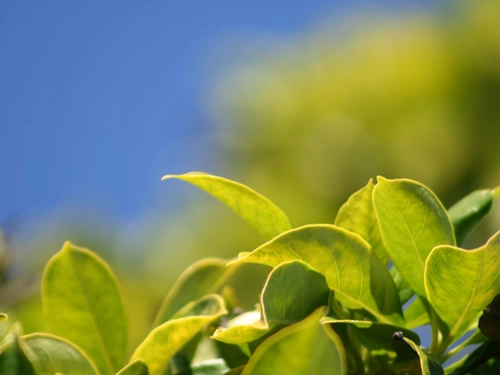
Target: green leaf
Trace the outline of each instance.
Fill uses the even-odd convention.
[[[448,344],[465,332],[478,317],[481,312],[500,291],[500,240],[500,231],[482,247],[469,251],[450,246],[439,246],[432,251],[427,261],[425,276],[426,288],[429,301],[442,320],[449,328],[449,335],[444,341]]]
[[[424,351],[421,347],[411,340],[403,336],[404,343],[405,341],[418,356],[420,360],[420,368],[422,372],[422,375],[444,375],[443,369],[440,363],[432,356]]]
[[[262,317],[261,310],[246,312],[229,321],[226,328],[219,327],[211,337],[212,339],[229,344],[241,344],[251,342],[256,340],[263,336],[271,330],[275,328],[275,326],[269,326]]]
[[[174,375],[220,375],[230,370],[222,359],[211,359],[213,360],[208,360],[194,365],[188,370],[177,373]]]
[[[420,298],[416,298],[411,304],[404,312],[404,316],[406,324],[406,327],[410,329],[424,325],[430,323],[429,316],[427,310],[425,306]]]
[[[8,315],[3,313],[0,313],[0,321],[3,321],[8,319]]]
[[[123,365],[127,341],[127,323],[123,304],[114,275],[105,262],[89,250],[74,246],[66,241],[61,251],[52,257],[45,269],[42,286],[42,297],[44,310],[47,321],[53,333],[69,340],[77,345],[87,353],[96,365],[102,375],[113,374]]]
[[[146,365],[142,360],[138,359],[130,363],[117,373],[116,375],[149,375],[148,369]]]
[[[265,322],[269,324],[286,325],[298,322],[308,316],[320,306],[328,306],[330,292],[324,276],[305,263],[300,261],[292,261],[283,263],[274,268],[270,274],[262,292],[261,301],[263,312]]]
[[[256,350],[245,367],[241,375],[279,375],[283,374],[292,375],[314,374],[319,375],[326,374],[347,375],[345,353],[340,339],[329,326],[321,325],[318,320],[325,314],[326,308],[320,308],[304,320],[282,329],[265,340]]]
[[[487,189],[475,191],[465,197],[451,207],[448,211],[449,216],[454,228],[457,244],[462,244],[468,234],[481,220],[490,210],[492,206],[494,197],[494,190]]]
[[[192,172],[182,175],[165,175],[162,180],[173,178],[179,179],[192,184],[205,191],[224,203],[257,230],[267,241],[280,234],[292,228],[288,217],[281,210],[265,197],[244,185],[227,179],[199,172]]]
[[[325,277],[329,288],[335,291],[335,297],[348,308],[355,309],[364,309],[382,322],[404,325],[398,293],[394,283],[388,271],[376,256],[371,253],[369,245],[358,235],[341,228],[331,225],[309,225],[289,231],[266,243],[252,252],[240,254],[239,259],[232,263],[257,263],[275,267],[284,262],[299,260],[305,262]]]
[[[425,297],[424,276],[425,262],[432,249],[438,245],[455,245],[455,241],[452,226],[445,210],[434,194],[426,187],[416,182],[407,179],[397,180],[388,180],[378,176],[378,183],[373,190],[373,202],[379,222],[383,240],[387,251],[395,266],[414,291],[420,296]]]
[[[19,325],[15,324],[12,329],[2,342],[0,346],[0,374],[13,375],[21,374],[24,375],[37,375],[35,369],[29,360],[22,345],[22,339],[19,338],[19,334],[21,329]]]
[[[397,288],[401,304],[403,305],[411,299],[415,294],[413,290],[405,279],[401,275],[399,271],[393,265],[389,271],[392,277]]]
[[[245,366],[239,366],[239,367],[232,369],[224,373],[223,375],[241,375],[244,370]]]
[[[72,343],[62,338],[50,334],[35,333],[21,337],[26,345],[26,353],[31,363],[41,370],[41,374],[45,374],[50,375],[56,373],[61,373],[65,375],[99,375],[99,372],[88,356],[79,348]]]
[[[228,268],[226,260],[211,258],[198,261],[185,270],[177,280],[165,299],[157,315],[154,325],[155,327],[167,321],[180,309],[188,303],[199,299],[209,294],[217,292],[224,284],[234,272],[238,268],[234,266]]]
[[[489,338],[500,340],[500,294],[496,295],[492,302],[487,306],[483,312],[483,314],[479,320],[478,327],[485,336]]]
[[[369,243],[373,251],[379,258],[384,265],[388,264],[389,257],[383,243],[376,215],[373,207],[372,194],[374,187],[373,181],[371,179],[366,186],[352,195],[344,205],[340,209],[335,221],[335,225],[343,228],[358,234]]]
[[[155,328],[139,346],[134,353],[131,360],[142,359],[147,364],[150,375],[162,375],[167,368],[169,360],[188,342],[198,333],[204,329],[209,324],[215,321],[226,313],[223,300],[219,295],[211,295],[191,303],[181,310],[170,320]]]

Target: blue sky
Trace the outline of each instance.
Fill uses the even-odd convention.
[[[215,173],[224,173],[217,168],[204,102],[218,65],[217,50],[224,40],[238,34],[251,35],[265,34],[284,37],[308,31],[327,14],[339,17],[345,12],[346,5],[318,0],[300,1],[164,1],[83,2],[56,1],[36,2],[0,1],[0,152],[0,223],[13,215],[24,217],[43,214],[76,202],[101,202],[120,217],[131,218],[150,208],[162,188],[160,179],[163,174],[202,170]],[[377,6],[392,8],[396,2],[378,2]]]

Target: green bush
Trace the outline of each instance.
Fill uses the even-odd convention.
[[[21,325],[15,322],[0,346],[0,374],[95,374],[106,375],[259,374],[497,374],[500,370],[500,296],[500,235],[499,231],[483,246],[472,251],[458,248],[468,233],[488,212],[499,189],[475,191],[447,211],[428,187],[408,179],[390,180],[380,177],[352,195],[339,211],[334,224],[316,224],[293,228],[287,216],[270,201],[244,185],[204,173],[190,173],[185,175],[164,177],[184,180],[204,190],[223,202],[258,231],[267,242],[251,252],[243,252],[234,260],[204,259],[187,269],[168,294],[156,318],[152,329],[132,354],[127,351],[127,319],[134,319],[133,311],[126,312],[117,281],[107,264],[91,251],[67,243],[46,265],[42,283],[42,296],[45,318],[51,332],[23,335]],[[243,311],[238,301],[241,292],[232,281],[249,264],[257,264],[270,269],[254,310]],[[432,340],[429,347],[421,346],[420,338],[413,328],[430,326]],[[0,321],[8,320],[6,314],[0,314]]]

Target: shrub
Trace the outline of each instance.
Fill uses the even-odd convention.
[[[447,211],[433,193],[423,185],[408,179],[390,180],[380,177],[352,195],[339,211],[334,224],[316,224],[293,228],[287,216],[270,201],[244,185],[204,173],[189,173],[181,176],[164,176],[186,181],[204,190],[223,202],[257,230],[267,242],[251,252],[243,252],[234,260],[204,259],[187,269],[169,292],[155,320],[153,328],[130,356],[127,352],[127,316],[116,279],[107,264],[91,251],[68,243],[47,263],[42,280],[42,295],[45,317],[51,332],[23,335],[20,323],[15,323],[0,347],[0,374],[95,374],[106,375],[259,374],[496,374],[500,372],[500,277],[500,231],[483,246],[472,251],[459,248],[467,234],[489,211],[498,189],[473,192]],[[239,305],[238,294],[230,282],[246,264],[258,264],[271,268],[255,309],[243,311]],[[420,338],[413,328],[430,326],[431,342],[429,347],[421,346]],[[0,314],[0,320],[7,320],[6,314]]]

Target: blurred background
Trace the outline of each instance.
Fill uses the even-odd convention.
[[[127,301],[132,328],[131,348],[143,338],[172,283],[190,263],[207,256],[231,258],[262,243],[263,239],[219,202],[181,181],[159,181],[163,175],[200,170],[242,182],[271,199],[288,214],[294,225],[334,221],[338,208],[350,195],[376,176],[416,179],[431,188],[447,207],[474,189],[500,186],[500,3],[496,1],[355,1],[351,2],[301,1],[223,1],[211,2],[44,3],[0,2],[0,262],[0,310],[23,322],[25,332],[45,330],[40,308],[40,280],[44,265],[66,240],[95,251],[114,268]],[[500,228],[499,204],[465,245],[472,248],[479,245]]]

